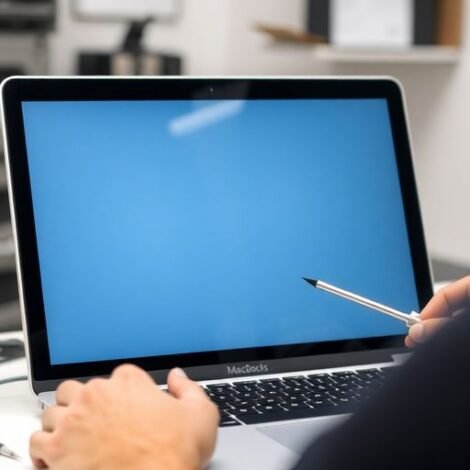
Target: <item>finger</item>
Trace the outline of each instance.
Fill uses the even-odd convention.
[[[416,345],[416,343],[412,340],[410,336],[408,335],[405,339],[405,345],[406,347],[411,349],[415,347]]]
[[[217,432],[220,416],[218,409],[210,400],[202,388],[195,382],[188,378],[182,369],[176,368],[171,371],[167,380],[170,393],[177,399],[185,400],[186,404],[189,405],[189,411],[195,419],[192,424],[195,435],[199,437],[198,441],[200,450],[201,460],[206,464],[214,452]]]
[[[47,468],[47,450],[50,446],[51,439],[51,435],[52,434],[40,431],[37,431],[31,435],[30,440],[30,446],[29,450],[31,459],[34,465],[38,468]]]
[[[33,466],[39,469],[46,469],[47,467],[46,463],[42,460],[38,459],[36,459],[31,456],[31,461],[32,459]]]
[[[188,399],[186,398],[208,400],[207,396],[203,389],[195,382],[189,379],[183,370],[178,368],[174,368],[169,374],[167,382],[168,382],[168,388],[170,392],[175,398],[182,399]]]
[[[470,275],[454,283],[439,290],[426,306],[421,313],[421,318],[425,320],[433,318],[448,317],[458,310],[463,308],[470,304]]]
[[[150,385],[154,387],[156,385],[154,381],[149,374],[142,369],[134,365],[129,364],[125,364],[115,368],[111,376],[112,379],[139,384],[139,386],[146,385]]]
[[[78,395],[84,386],[85,385],[76,381],[66,381],[61,383],[56,392],[56,401],[58,405],[63,406],[68,406]]]
[[[56,428],[58,423],[62,416],[63,416],[69,411],[64,407],[55,406],[46,409],[43,414],[41,419],[43,431],[49,432],[53,432]]]
[[[408,333],[409,343],[413,346],[417,344],[422,343],[428,339],[451,320],[447,318],[436,318],[434,319],[426,320],[421,322],[414,325],[410,328]]]

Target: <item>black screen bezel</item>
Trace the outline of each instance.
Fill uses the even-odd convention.
[[[60,380],[66,378],[105,375],[124,360],[117,360],[58,365],[51,365],[48,345],[30,184],[21,103],[25,101],[149,100],[234,99],[335,99],[385,98],[389,109],[413,266],[420,308],[423,308],[432,295],[432,285],[415,180],[406,118],[400,86],[392,79],[378,78],[366,79],[232,78],[145,78],[12,78],[3,84],[2,94],[12,193],[20,267],[20,282],[24,305],[27,336],[30,353],[30,364],[33,382]],[[256,348],[126,359],[150,371],[166,370],[174,366],[187,367],[225,364],[310,356],[340,354],[350,352],[394,349],[403,347],[403,335],[372,338]]]

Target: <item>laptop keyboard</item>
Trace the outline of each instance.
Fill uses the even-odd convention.
[[[218,406],[221,416],[220,427],[235,426],[244,424],[254,424],[348,413],[352,412],[357,405],[371,396],[377,388],[381,386],[389,375],[396,367],[387,367],[320,374],[292,376],[279,378],[271,378],[230,383],[207,384],[204,388],[211,400]]]

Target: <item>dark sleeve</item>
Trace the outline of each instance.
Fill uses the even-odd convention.
[[[470,310],[463,313],[424,345],[420,346],[412,357],[408,360],[375,397],[362,407],[340,427],[321,438],[309,448],[299,461],[296,470],[336,470],[360,468],[364,470],[389,469],[435,469],[470,468]]]

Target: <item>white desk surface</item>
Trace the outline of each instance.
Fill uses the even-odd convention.
[[[41,409],[37,400],[33,396],[26,381],[9,384],[0,385],[0,443],[4,444],[24,458],[24,463],[19,463],[0,456],[0,470],[19,470],[32,469],[28,454],[29,436],[36,430],[40,429],[40,421]],[[0,364],[0,380],[12,377],[27,375],[26,361],[24,358]],[[22,332],[0,333],[0,341],[12,338],[24,339]],[[436,290],[447,283],[441,283],[434,285]]]
[[[40,423],[39,419],[41,411],[38,401],[33,396],[29,389],[26,381],[0,385],[0,442],[4,444],[24,458],[24,463],[19,463],[0,456],[0,468],[3,470],[10,470],[32,469],[28,455],[28,449],[29,437],[32,432],[40,428]],[[24,358],[5,363],[0,365],[0,380],[18,376],[25,376],[27,373],[26,361]],[[6,333],[0,334],[0,341],[12,338],[23,338],[23,334],[20,331],[15,333]]]

